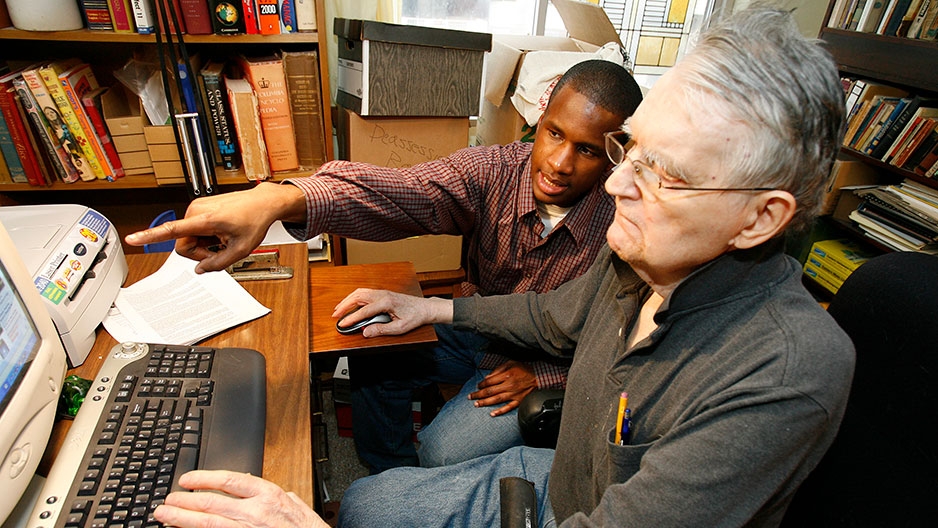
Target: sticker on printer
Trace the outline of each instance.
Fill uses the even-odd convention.
[[[106,236],[112,224],[97,211],[88,210],[83,216],[66,234],[57,247],[46,260],[34,282],[42,297],[57,305],[72,297],[106,241]]]

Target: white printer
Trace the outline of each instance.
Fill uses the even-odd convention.
[[[51,204],[47,205],[7,206],[0,207],[0,220],[12,238],[54,322],[67,353],[70,365],[74,367],[83,363],[94,343],[96,329],[108,312],[127,275],[127,264],[116,229],[102,214],[85,206],[69,204]]]

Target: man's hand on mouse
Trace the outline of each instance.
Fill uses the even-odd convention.
[[[377,290],[360,288],[351,293],[336,306],[332,315],[343,326],[348,326],[362,320],[383,312],[391,316],[391,322],[371,324],[363,329],[362,334],[365,338],[383,335],[400,335],[425,324],[452,322],[453,309],[451,300],[436,298],[424,298],[383,290]]]

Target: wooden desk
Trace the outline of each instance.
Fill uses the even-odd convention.
[[[256,349],[266,357],[267,397],[267,414],[263,476],[297,495],[308,504],[313,505],[313,471],[310,418],[308,412],[302,412],[310,403],[309,366],[309,320],[307,247],[302,244],[279,245],[281,265],[293,267],[294,275],[291,279],[241,282],[242,286],[262,304],[271,309],[271,313],[206,339],[198,344],[215,347],[242,347]],[[107,353],[116,342],[106,331],[100,328],[94,345],[85,363],[68,372],[91,380],[95,377]],[[129,273],[125,285],[129,285],[155,272],[167,258],[167,253],[127,255]],[[58,451],[71,422],[58,421],[43,460],[51,460]]]
[[[341,356],[364,353],[382,353],[405,349],[411,349],[435,345],[437,340],[433,327],[429,325],[420,327],[400,336],[384,336],[365,338],[360,334],[342,335],[337,332],[332,314],[336,305],[357,288],[383,289],[422,297],[422,292],[414,266],[409,262],[393,263],[352,265],[315,268],[310,275],[311,324],[310,329],[311,353],[313,357]]]

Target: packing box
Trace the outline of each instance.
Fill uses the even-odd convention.
[[[513,106],[509,99],[518,83],[518,76],[525,58],[530,54],[541,52],[559,52],[582,53],[585,58],[592,57],[600,47],[610,42],[621,43],[617,32],[603,9],[597,5],[573,0],[551,0],[560,15],[571,38],[540,36],[528,36],[498,35],[493,38],[492,49],[487,60],[483,90],[483,99],[478,121],[476,142],[483,145],[505,144],[519,139],[533,141],[533,131]]]
[[[333,31],[338,38],[338,74],[336,102],[362,116],[469,116],[478,114],[484,54],[492,48],[491,34],[391,24],[363,20],[335,18]]]
[[[395,168],[405,167],[443,157],[468,145],[469,117],[363,117],[345,108],[337,107],[336,116],[339,158]],[[346,239],[345,257],[348,264],[358,264],[403,261],[413,262],[417,272],[456,270],[461,266],[461,237],[446,235],[426,235],[388,242],[374,242]]]
[[[143,122],[138,98],[129,96],[124,90],[110,89],[102,95],[102,111],[110,136],[115,137],[139,134],[143,134]]]

